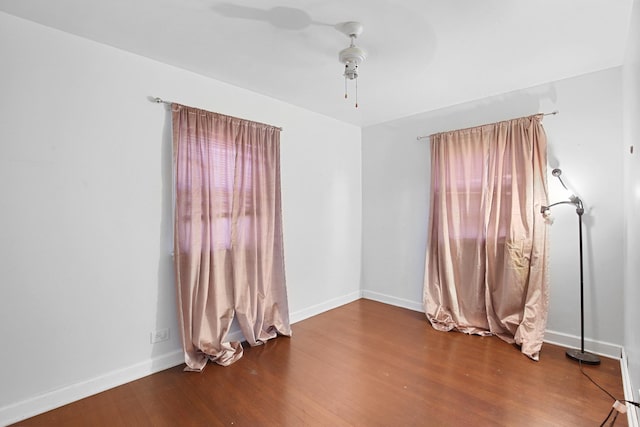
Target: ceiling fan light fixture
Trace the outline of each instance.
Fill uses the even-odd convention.
[[[347,85],[347,80],[355,80],[356,88],[356,100],[355,107],[358,108],[357,95],[357,89],[358,67],[367,57],[367,52],[363,49],[355,45],[355,40],[362,32],[363,28],[362,23],[351,21],[343,23],[337,25],[336,28],[342,32],[350,38],[350,46],[344,49],[339,52],[339,61],[344,64],[345,90],[345,99],[348,98]]]
[[[359,47],[352,44],[351,46],[344,49],[340,51],[339,56],[339,61],[345,65],[344,76],[351,80],[352,80],[358,77],[357,70],[359,65],[365,60],[367,55],[365,51]]]

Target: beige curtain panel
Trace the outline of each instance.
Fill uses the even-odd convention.
[[[280,178],[280,130],[274,127],[172,103],[173,147],[173,162],[175,178],[175,200],[174,247],[179,316],[187,370],[201,371],[209,359],[225,367],[243,356],[240,342],[228,342],[226,337],[235,317],[249,345],[258,345],[278,335],[291,335],[285,279],[282,228]]]
[[[547,232],[540,207],[547,204],[546,163],[546,138],[542,123],[542,114],[473,128],[431,135],[431,205],[424,288],[424,304],[426,315],[434,328],[445,331],[455,330],[466,333],[484,335],[494,334],[508,342],[519,344],[522,352],[534,360],[538,360],[546,326],[548,309]]]

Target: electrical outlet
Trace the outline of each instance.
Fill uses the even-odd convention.
[[[170,329],[166,328],[165,329],[161,329],[150,333],[150,340],[151,344],[153,344],[169,340],[169,330]]]

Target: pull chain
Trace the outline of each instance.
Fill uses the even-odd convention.
[[[355,107],[357,110],[358,106],[358,79],[356,76],[355,83]]]
[[[358,76],[357,71],[358,67],[356,64],[354,69],[350,71],[348,64],[345,64],[344,83],[345,81],[345,93],[344,98],[348,100],[348,80],[355,80],[355,108],[358,108]]]
[[[345,72],[344,76],[345,88],[345,99],[349,98],[348,97],[347,92],[347,75],[346,70],[347,66],[345,64]]]

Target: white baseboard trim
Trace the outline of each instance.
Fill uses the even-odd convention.
[[[8,425],[45,412],[72,402],[104,391],[180,364],[184,362],[184,351],[179,350],[132,365],[128,367],[107,373],[103,375],[64,387],[0,408],[0,425]]]
[[[58,389],[12,404],[0,408],[0,425],[8,425],[123,384],[139,379],[152,374],[184,363],[184,355],[182,350],[178,350],[109,373]],[[422,303],[367,290],[353,292],[295,312],[290,314],[290,320],[292,324],[360,299],[364,298],[416,311],[423,311]],[[592,340],[585,340],[585,346],[588,351],[605,356],[625,361],[624,366],[621,364],[625,386],[625,399],[632,400],[631,387],[623,349],[620,345]],[[580,345],[580,337],[548,330],[545,336],[545,342],[578,349]],[[244,337],[239,329],[229,331],[228,339],[235,341],[242,341]],[[631,424],[631,414],[629,426],[639,427],[636,416],[635,424]],[[634,409],[632,414],[637,415]]]
[[[624,395],[624,399],[628,401],[634,401],[633,390],[633,386],[629,372],[628,367],[628,360],[624,348],[622,348],[622,355],[620,361],[621,370],[623,383]],[[627,404],[628,412],[627,410],[628,427],[639,427],[639,410],[635,407],[633,405]]]
[[[357,291],[338,297],[329,300],[295,312],[290,313],[290,323],[294,324],[298,322],[341,306],[359,299],[362,297],[360,291]],[[237,324],[234,323],[227,335],[227,341],[245,341],[245,337]]]
[[[11,424],[107,390],[184,363],[184,354],[182,349],[117,370],[39,395],[0,408],[0,426]],[[356,291],[290,314],[291,323],[295,323],[321,313],[351,302],[361,298],[361,291]],[[244,341],[244,336],[239,328],[233,328],[229,332],[227,338],[231,341]]]
[[[246,340],[243,333],[242,332],[239,327],[234,327],[236,328],[231,328],[227,334],[226,339],[226,341],[231,342],[242,342]]]
[[[420,312],[424,311],[422,303],[368,290],[362,290],[362,297],[368,299]],[[617,359],[621,359],[622,350],[622,346],[615,344],[589,339],[585,339],[585,350],[600,355]],[[550,330],[546,330],[544,342],[571,348],[580,348],[580,337]]]
[[[585,352],[589,352],[603,356],[618,359],[620,359],[622,355],[622,347],[621,345],[585,338]],[[550,330],[545,331],[545,337],[544,342],[570,348],[581,349],[581,341],[580,337]]]
[[[325,302],[291,313],[290,314],[290,323],[294,324],[298,322],[330,310],[360,299],[362,296],[362,291],[356,291],[351,293],[335,298],[329,300]]]
[[[424,310],[422,302],[417,302],[410,300],[396,297],[368,290],[362,290],[362,296],[363,298],[392,305],[399,307],[421,312]]]

